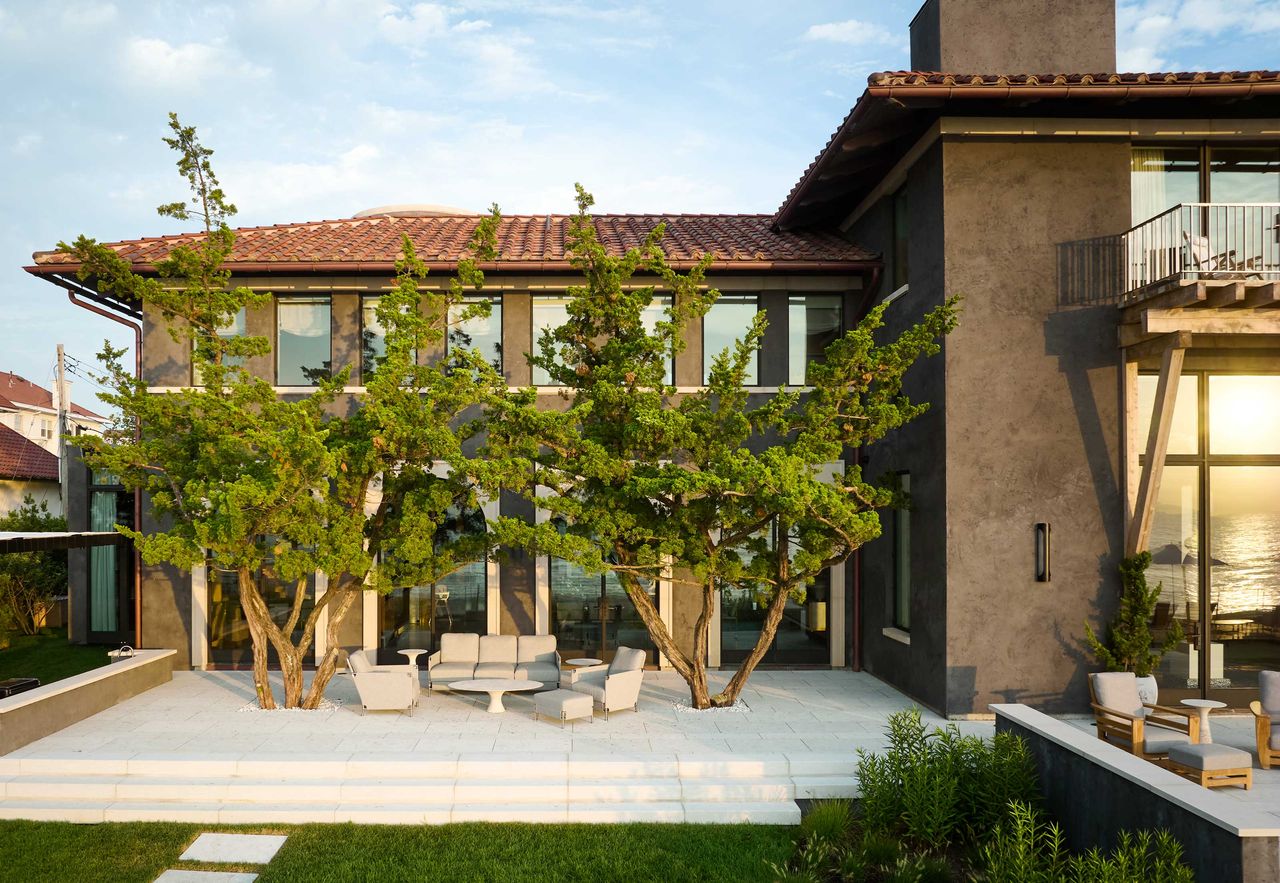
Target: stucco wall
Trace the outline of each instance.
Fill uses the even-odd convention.
[[[1069,4],[1056,0],[927,0],[911,24],[911,69],[963,73],[1081,72],[1108,72],[1116,69],[1115,51],[1116,25],[1114,0],[1075,0]]]
[[[62,514],[60,487],[58,482],[0,479],[0,514],[5,514],[22,506],[25,495],[30,495],[35,501],[37,505],[42,502],[46,503],[50,514],[57,516]]]
[[[1108,608],[1115,594],[1117,565],[1122,549],[1123,506],[1119,468],[1119,385],[1114,306],[1059,307],[1057,247],[1070,242],[1123,231],[1129,220],[1129,147],[1122,142],[1046,141],[945,143],[944,147],[946,290],[964,296],[963,318],[946,345],[947,619],[947,711],[952,714],[985,713],[991,702],[1021,702],[1049,711],[1081,709],[1086,704],[1085,659],[1080,642],[1084,622]],[[1053,529],[1052,582],[1034,581],[1033,524],[1047,520]]]

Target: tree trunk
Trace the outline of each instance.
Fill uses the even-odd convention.
[[[757,641],[748,655],[735,672],[723,691],[712,698],[712,704],[717,707],[730,707],[737,701],[750,676],[772,643],[781,620],[789,593],[788,589],[780,589],[771,600]]]
[[[267,650],[268,644],[267,629],[272,626],[269,613],[259,594],[249,569],[242,567],[237,571],[241,608],[245,615],[251,638],[253,663],[253,677],[260,708],[273,710],[276,706],[269,681]]]
[[[322,701],[325,689],[336,671],[341,649],[338,643],[339,627],[356,599],[361,596],[363,589],[353,589],[348,585],[344,585],[336,602],[331,602],[328,623],[326,629],[326,653],[318,665],[310,688],[302,704],[303,709],[316,709]]]
[[[631,573],[624,571],[614,571],[649,632],[654,644],[686,682],[690,689],[691,706],[702,709],[710,707],[710,702],[706,679],[706,626],[702,628],[701,643],[695,630],[694,653],[692,658],[685,654],[675,641],[648,593],[641,587],[637,578]],[[704,595],[703,606],[704,616],[700,617],[699,623],[709,622],[712,598],[707,594],[708,586],[703,586]],[[626,551],[619,548],[620,557]]]

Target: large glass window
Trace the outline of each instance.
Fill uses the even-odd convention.
[[[839,295],[806,294],[790,296],[788,310],[788,385],[801,386],[808,384],[809,365],[824,363],[826,348],[841,336],[843,319],[843,298]]]
[[[565,324],[568,318],[567,307],[570,298],[555,296],[535,295],[532,299],[532,350],[533,354],[541,354],[541,341],[544,331],[551,331]],[[532,371],[532,383],[536,386],[545,386],[552,385],[553,381],[547,370],[541,367],[535,366]]]
[[[703,319],[703,383],[708,383],[713,361],[724,350],[733,348],[737,342],[744,338],[751,327],[759,310],[759,295],[722,295],[712,306]],[[759,356],[758,351],[750,358],[744,383],[749,386],[758,385],[758,364]]]
[[[893,547],[893,625],[904,631],[909,631],[911,624],[911,558],[910,507],[894,508],[892,515]],[[904,495],[910,495],[910,473],[903,472],[898,475],[899,486]]]
[[[245,666],[252,663],[252,640],[241,604],[237,572],[219,566],[215,559],[209,562],[207,576],[210,662],[216,665]],[[290,638],[295,642],[300,638],[307,618],[315,607],[316,595],[315,574],[310,574],[299,584],[279,578],[274,571],[272,559],[268,556],[258,577],[258,587],[273,620],[279,626],[285,625],[292,611],[297,591],[304,592],[302,609]],[[279,662],[274,649],[268,649],[269,662]]]
[[[1274,418],[1276,396],[1280,394],[1280,375],[1233,375],[1190,372],[1183,376],[1176,408],[1191,407],[1192,418],[1175,418],[1175,425],[1188,421],[1208,444],[1171,446],[1160,481],[1148,547],[1153,555],[1147,582],[1162,585],[1152,625],[1157,641],[1180,623],[1185,638],[1166,656],[1157,675],[1162,689],[1173,691],[1161,701],[1179,698],[1178,693],[1219,699],[1238,709],[1257,696],[1257,672],[1280,667],[1280,508],[1280,422]],[[1145,440],[1147,423],[1139,423],[1139,440]]]
[[[1197,411],[1198,379],[1196,375],[1184,375],[1180,378],[1167,448],[1169,454],[1194,454],[1198,450],[1199,440]],[[1158,384],[1158,375],[1144,374],[1138,377],[1138,422],[1134,428],[1139,442],[1139,451],[1144,451]]]
[[[1209,185],[1211,201],[1221,203],[1280,203],[1280,147],[1215,147],[1210,148],[1209,163]]]
[[[655,296],[648,307],[644,309],[641,318],[643,324],[650,335],[654,334],[658,322],[667,320],[672,301],[671,296]],[[670,358],[667,362],[664,382],[669,385],[674,384],[674,361]]]
[[[246,307],[241,307],[217,332],[219,338],[225,340],[237,337],[243,337],[247,334]],[[223,359],[224,366],[230,368],[243,366],[244,361],[243,357],[227,356]],[[193,365],[193,381],[200,382],[201,378],[195,373]]]
[[[133,612],[133,557],[127,545],[113,544],[89,548],[89,581],[88,628],[90,640],[103,642],[127,639],[132,628]],[[89,496],[89,530],[97,532],[114,532],[117,524],[133,527],[133,495],[124,491],[117,476],[99,470],[91,474],[92,487]]]
[[[314,386],[321,380],[329,377],[331,369],[331,309],[328,297],[277,298],[277,338],[276,343],[277,365],[277,386]]]
[[[378,318],[377,311],[381,298],[377,296],[363,296],[361,300],[361,359],[362,381],[370,378],[386,357],[386,330]]]
[[[556,637],[558,649],[562,656],[583,655],[610,661],[619,646],[646,650],[646,664],[656,664],[656,653],[649,633],[615,573],[590,574],[574,564],[552,556],[549,567],[552,632]],[[657,606],[657,590],[654,584],[646,583],[647,592]]]
[[[502,331],[502,301],[498,298],[487,298],[490,302],[490,314],[486,317],[474,317],[463,321],[456,315],[461,309],[454,310],[449,317],[449,327],[446,346],[448,351],[459,349],[474,349],[493,366],[495,370],[501,372],[503,367]],[[463,305],[475,303],[482,298],[467,298]]]
[[[1132,224],[1137,225],[1179,204],[1200,202],[1201,150],[1196,146],[1165,147],[1161,146],[1133,147],[1131,158],[1131,208]]]

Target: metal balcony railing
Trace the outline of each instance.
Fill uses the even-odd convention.
[[[1122,236],[1125,261],[1125,299],[1129,298],[1146,287],[1165,280],[1256,279],[1280,280],[1280,203],[1185,203],[1176,206],[1130,229]]]

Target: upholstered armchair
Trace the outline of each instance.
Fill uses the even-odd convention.
[[[1103,672],[1089,675],[1089,685],[1098,738],[1148,760],[1157,761],[1165,759],[1173,744],[1199,743],[1199,721],[1192,711],[1142,703],[1139,695],[1135,675],[1130,672]]]
[[[644,676],[645,651],[637,649],[618,647],[612,662],[607,665],[590,666],[563,672],[561,687],[592,696],[594,705],[603,708],[607,720],[609,712],[629,708],[635,711]]]
[[[1260,764],[1263,769],[1270,769],[1273,762],[1280,761],[1280,672],[1263,670],[1259,674],[1259,684],[1260,700],[1253,700],[1249,706],[1255,718],[1256,745]]]
[[[347,667],[355,685],[364,711],[379,710],[391,710],[400,711],[409,710],[417,705],[420,692],[417,665],[374,665],[369,659],[365,651],[361,650],[348,654]]]

